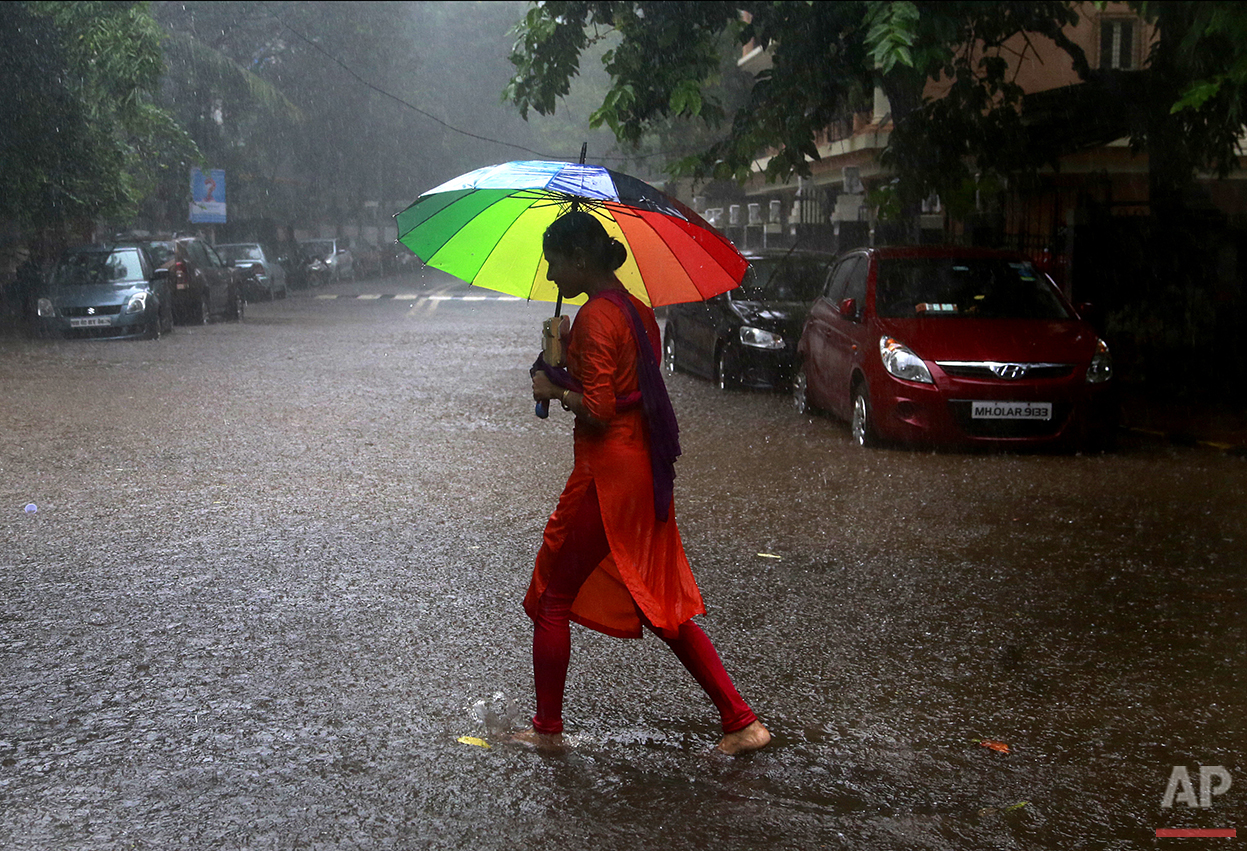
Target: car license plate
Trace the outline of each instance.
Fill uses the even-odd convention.
[[[107,326],[112,324],[111,318],[107,316],[98,316],[94,317],[78,317],[70,318],[70,327],[90,327]]]
[[[988,401],[975,401],[971,403],[973,419],[1031,420],[1050,420],[1052,416],[1052,404],[1048,402],[1010,402]]]

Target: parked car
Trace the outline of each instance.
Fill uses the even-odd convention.
[[[1080,444],[1094,446],[1111,444],[1118,420],[1109,348],[1049,279],[1020,254],[956,247],[926,246],[862,249],[846,253],[830,271],[823,293],[813,304],[798,346],[799,364],[791,390],[797,411],[824,409],[850,422],[854,442],[866,446],[879,441],[997,445]]]
[[[338,238],[323,238],[301,241],[300,244],[306,254],[320,260],[326,265],[330,282],[354,279],[354,259],[347,240]]]
[[[396,240],[389,245],[383,256],[383,265],[388,274],[401,274],[416,268],[421,262],[417,256],[406,246]]]
[[[311,256],[306,256],[303,266],[304,275],[310,286],[318,287],[331,282],[331,269],[321,257]]]
[[[152,255],[169,270],[169,280],[173,295],[175,319],[182,323],[207,324],[214,315],[241,321],[245,311],[245,295],[243,289],[243,272],[223,261],[211,245],[197,237],[176,237],[168,240],[154,240],[144,243]]]
[[[276,262],[281,266],[285,273],[288,288],[303,289],[311,285],[307,266],[309,259],[299,244],[292,240],[278,243],[272,247]]]
[[[258,300],[262,298],[271,301],[278,297],[285,298],[288,294],[288,282],[286,270],[277,260],[276,254],[272,248],[259,243],[235,243],[217,245],[216,250],[223,260],[239,269],[244,274],[244,293],[248,298]]]
[[[743,386],[758,388],[787,388],[793,372],[798,339],[811,303],[819,295],[832,256],[824,253],[780,249],[745,253],[751,263],[740,286],[706,301],[669,306],[664,333],[664,365],[668,372],[683,370],[713,379],[721,389]]]
[[[167,270],[158,267],[144,247],[136,244],[81,246],[64,251],[48,280],[34,293],[36,333],[51,336],[159,337],[161,333],[173,331],[173,304]]]
[[[382,255],[380,249],[368,242],[362,239],[354,242],[351,249],[353,259],[355,279],[377,277],[382,274]]]

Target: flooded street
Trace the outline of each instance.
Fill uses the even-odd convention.
[[[544,524],[571,468],[570,414],[533,417],[528,375],[548,305],[501,300],[432,273],[342,288],[383,298],[318,298],[316,292],[249,306],[245,322],[182,328],[156,342],[0,340],[0,847],[7,849],[974,849],[1158,848],[1157,828],[1246,828],[1247,461],[1127,434],[1115,455],[970,454],[853,447],[846,424],[796,414],[783,394],[723,393],[685,374],[669,380],[685,453],[676,466],[676,507],[686,548],[710,611],[699,619],[775,743],[743,759],[713,755],[717,713],[658,640],[619,641],[575,627],[566,711],[570,749],[544,756],[504,741],[532,715],[530,624],[520,607]],[[1204,806],[1161,806],[1174,767],[1224,766],[1235,782]]]

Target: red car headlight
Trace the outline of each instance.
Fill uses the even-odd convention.
[[[894,377],[907,381],[934,384],[931,374],[924,361],[900,341],[888,336],[882,336],[879,343],[881,357],[885,370]]]

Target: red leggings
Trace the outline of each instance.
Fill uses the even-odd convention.
[[[537,712],[533,720],[534,728],[541,733],[552,734],[563,732],[562,709],[566,676],[570,657],[570,610],[581,586],[610,551],[601,517],[596,488],[591,487],[582,502],[568,536],[556,557],[550,581],[539,600],[534,628],[533,657]],[[721,715],[723,732],[728,733],[742,729],[756,720],[755,715],[737,692],[709,638],[692,620],[682,623],[675,638],[664,638],[642,615],[644,624],[666,643],[711,699]]]

